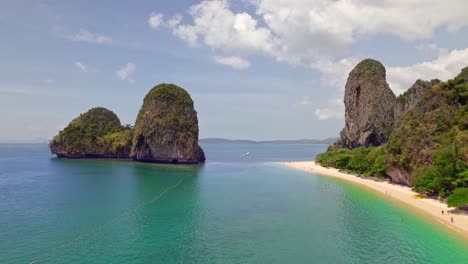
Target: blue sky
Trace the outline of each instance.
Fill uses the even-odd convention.
[[[0,43],[0,111],[0,141],[17,140],[49,139],[79,114],[94,106],[107,107],[118,114],[122,122],[133,124],[145,94],[154,86],[163,82],[176,84],[186,89],[192,95],[199,118],[200,137],[219,137],[249,139],[285,139],[337,137],[344,123],[343,90],[348,71],[359,61],[368,57],[380,60],[387,68],[387,75],[391,88],[398,94],[407,89],[417,79],[452,78],[468,63],[468,17],[463,10],[468,10],[468,1],[400,0],[371,1],[365,0],[300,0],[186,1],[51,1],[8,0],[0,2],[0,33],[3,37]]]

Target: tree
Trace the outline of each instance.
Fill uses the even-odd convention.
[[[453,194],[452,194],[447,198],[447,202],[448,206],[453,207],[464,207],[468,206],[468,188],[458,188],[454,190]]]

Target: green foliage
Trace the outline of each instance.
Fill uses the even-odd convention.
[[[193,109],[193,102],[190,96],[184,89],[173,84],[167,84],[163,83],[156,86],[145,96],[143,105],[138,115],[135,126],[134,137],[139,137],[142,135],[146,138],[153,138],[165,135],[169,138],[175,139],[178,144],[185,144],[198,137],[198,122],[195,111]]]
[[[412,176],[412,184],[416,191],[423,192],[427,192],[433,194],[439,194],[439,196],[445,196],[446,191],[451,191],[459,187],[468,187],[468,164],[465,157],[465,152],[467,152],[467,146],[466,142],[468,137],[468,131],[461,131],[455,126],[451,131],[440,137],[438,148],[433,152],[432,157],[433,163],[422,167],[415,170]]]
[[[369,147],[367,148],[356,148],[352,150],[346,149],[341,149],[333,151],[330,151],[320,154],[316,157],[316,161],[320,164],[327,167],[333,167],[345,170],[354,173],[383,178],[387,169],[387,166],[385,162],[385,153],[383,147]]]
[[[130,129],[125,129],[118,132],[107,134],[102,137],[98,139],[97,143],[100,148],[102,153],[112,153],[116,157],[127,157],[131,150],[132,141],[133,135],[133,131]]]
[[[73,120],[70,124],[53,139],[50,144],[52,150],[59,150],[69,155],[80,156],[85,155],[108,156],[116,156],[123,157],[128,155],[131,142],[126,141],[132,130],[129,126],[124,127],[120,124],[120,120],[113,112],[101,107],[97,107],[89,110]]]
[[[464,207],[468,206],[468,188],[459,188],[455,190],[454,191],[452,195],[448,196],[447,201],[448,206],[453,207]]]
[[[415,90],[410,90],[398,98],[400,103],[405,103],[408,96],[416,96],[417,102],[413,109],[399,117],[386,145],[375,148],[344,150],[334,148],[326,153],[318,155],[317,162],[325,166],[329,166],[347,170],[352,172],[383,177],[386,175],[387,168],[395,166],[404,170],[410,174],[410,182],[416,191],[434,195],[454,197],[461,197],[461,189],[468,189],[468,108],[467,104],[468,96],[468,66],[459,76],[446,82],[439,82],[430,87],[419,90],[417,95]],[[461,198],[456,198],[458,202]]]
[[[432,194],[439,194],[445,196],[463,183],[463,179],[459,179],[460,173],[467,169],[468,153],[468,130],[468,109],[464,95],[467,90],[468,84],[462,77],[456,77],[455,79],[436,84],[422,96],[416,108],[399,118],[396,128],[392,134],[386,148],[391,165],[402,167],[411,173],[411,182],[415,190]]]

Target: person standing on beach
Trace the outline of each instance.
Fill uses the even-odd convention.
[[[442,215],[444,215],[444,210],[441,211]]]
[[[451,219],[451,223],[455,222],[454,221],[452,216]]]

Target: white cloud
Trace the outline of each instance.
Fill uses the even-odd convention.
[[[234,69],[238,70],[242,70],[246,69],[250,67],[250,62],[247,60],[240,57],[232,56],[224,57],[216,56],[212,59],[214,59],[214,61],[220,64],[226,65],[233,68]]]
[[[249,53],[251,52],[272,53],[273,38],[270,31],[263,27],[258,26],[257,20],[245,12],[237,13],[232,12],[229,8],[228,2],[225,0],[219,1],[204,1],[191,7],[189,12],[193,19],[193,24],[181,24],[181,16],[177,15],[171,19],[168,23],[171,28],[174,35],[194,46],[202,43],[214,49],[222,50],[228,52],[236,51]]]
[[[364,35],[389,34],[408,41],[431,38],[436,30],[442,30],[454,32],[468,25],[468,17],[465,13],[468,8],[468,1],[464,0],[389,0],[381,1],[359,0],[336,0],[332,1],[316,0],[249,0],[255,11],[254,15],[240,11],[236,12],[231,9],[227,0],[218,1],[203,1],[191,7],[189,13],[194,22],[184,24],[180,15],[175,16],[167,22],[174,35],[194,46],[203,44],[213,49],[236,54],[243,54],[258,53],[270,56],[279,61],[285,61],[292,64],[304,63],[309,64],[322,56],[329,57],[335,57]]]
[[[318,120],[339,119],[343,119],[344,117],[344,106],[343,99],[341,98],[337,98],[329,100],[328,105],[323,108],[319,108],[314,111],[314,115],[316,116]]]
[[[167,21],[166,20],[166,24],[170,27],[169,28],[173,29],[179,25],[181,23],[182,19],[182,15],[180,14],[175,14],[172,18]]]
[[[85,42],[93,44],[111,44],[112,42],[112,38],[108,36],[97,33],[92,33],[86,30],[81,29],[77,34],[71,36],[67,36],[66,38],[72,41],[77,42]]]
[[[228,0],[210,1],[206,0],[192,6],[188,12],[193,22],[185,23],[179,13],[165,23],[175,36],[193,46],[206,46],[215,51],[221,51],[226,54],[234,54],[245,59],[250,55],[255,54],[265,55],[294,65],[306,65],[321,73],[321,83],[326,86],[338,88],[341,95],[343,93],[346,80],[350,71],[362,58],[356,57],[343,57],[348,48],[361,39],[384,34],[393,36],[407,42],[430,41],[436,31],[453,33],[468,26],[468,17],[465,12],[468,8],[468,0],[385,0],[381,1],[359,0],[246,0],[255,11],[249,13],[231,8]],[[468,50],[457,50],[449,51],[434,44],[416,46],[418,49],[437,54],[437,59],[403,67],[387,67],[387,79],[394,92],[398,94],[407,89],[418,78],[428,79],[433,78],[448,79],[456,75],[460,69],[466,66]],[[344,110],[342,99],[332,99],[326,107],[315,110],[315,115],[321,120],[333,118],[342,118]]]
[[[148,19],[148,24],[151,29],[158,29],[164,22],[163,18],[163,14],[159,13],[152,12],[154,13],[151,13]]]
[[[449,52],[434,46],[430,46],[434,50],[441,51],[436,59],[402,67],[386,67],[387,79],[390,87],[397,96],[407,90],[418,79],[429,80],[437,78],[443,81],[453,78],[459,74],[461,70],[468,65],[468,48],[460,50],[453,50]],[[317,63],[310,66],[322,73],[322,83],[328,86],[339,88],[340,94],[344,94],[345,83],[349,73],[360,60],[356,58],[346,58],[335,63],[326,61]],[[344,117],[344,106],[342,98],[336,98],[329,101],[326,107],[316,109],[314,113],[319,120],[334,119],[340,119]]]
[[[468,25],[468,18],[465,13],[468,8],[468,1],[464,0],[389,0],[381,1],[359,0],[337,0],[333,1],[313,0],[293,0],[289,1],[279,0],[250,0],[256,7],[256,13],[264,19],[270,30],[286,39],[296,41],[296,45],[305,40],[309,40],[313,44],[313,40],[318,41],[320,46],[325,43],[335,45],[347,45],[351,43],[362,34],[369,34],[388,33],[406,40],[422,39],[431,37],[436,29],[440,28],[452,32]]]
[[[74,63],[75,67],[76,67],[83,72],[87,72],[88,68],[86,65],[79,61],[78,61]]]
[[[134,82],[134,80],[129,77],[134,73],[136,69],[136,65],[133,63],[128,62],[125,66],[124,66],[116,71],[116,75],[119,79],[123,80],[127,80],[131,82]]]
[[[348,58],[344,58],[336,62],[334,62],[328,59],[324,59],[315,61],[311,63],[310,67],[315,70],[321,73],[321,83],[325,85],[338,88],[344,91],[344,87],[349,73],[356,65],[359,61],[359,58],[349,57]]]
[[[387,74],[389,85],[396,94],[400,94],[407,90],[417,79],[421,79],[428,80],[437,78],[443,81],[453,78],[459,74],[461,70],[468,65],[468,48],[464,49],[458,50],[453,50],[449,52],[442,52],[436,59],[402,67],[387,67]]]

